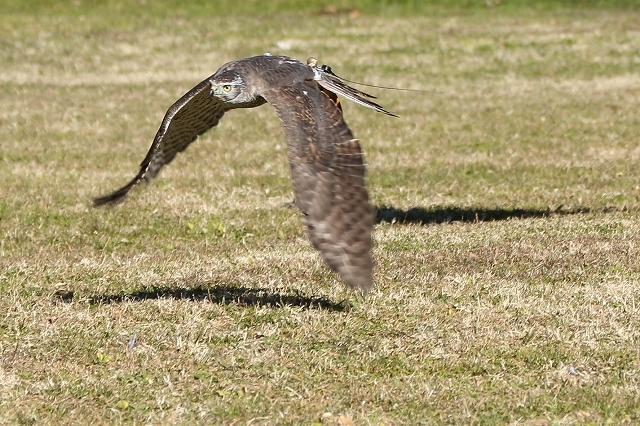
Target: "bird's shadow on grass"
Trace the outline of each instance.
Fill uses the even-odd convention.
[[[585,214],[593,211],[589,208],[581,207],[570,209],[558,208],[554,210],[550,209],[520,209],[516,208],[510,209],[494,209],[447,207],[443,207],[423,208],[417,207],[406,210],[397,209],[393,207],[381,206],[376,208],[376,223],[386,222],[391,223],[405,224],[414,223],[423,225],[447,223],[452,222],[469,222],[471,223],[497,221],[513,219],[536,218],[549,217],[555,215],[566,215]]]
[[[284,294],[261,288],[236,287],[227,285],[201,286],[192,288],[174,287],[148,288],[128,293],[96,295],[89,298],[89,304],[96,305],[118,303],[126,301],[138,301],[162,299],[171,299],[203,301],[224,305],[257,306],[269,306],[277,308],[288,306],[299,307],[305,309],[320,309],[332,311],[347,311],[351,306],[348,300],[336,302],[323,297],[308,296],[297,294]],[[556,215],[573,215],[593,212],[591,208],[581,207],[569,209],[493,209],[448,207],[416,208],[405,210],[380,205],[376,210],[376,223],[420,224],[423,225],[456,222],[465,222],[474,223],[529,218],[541,218]],[[605,213],[616,209],[602,209]]]
[[[349,300],[344,300],[340,302],[335,302],[323,297],[308,296],[297,294],[283,294],[266,289],[228,286],[216,286],[206,287],[200,286],[195,288],[173,287],[149,288],[128,293],[100,295],[95,295],[89,298],[89,304],[96,305],[119,303],[126,301],[138,301],[164,299],[171,299],[197,301],[206,301],[217,304],[224,305],[233,304],[243,306],[269,306],[277,308],[288,306],[299,307],[305,309],[316,309],[332,311],[344,311],[350,308]]]

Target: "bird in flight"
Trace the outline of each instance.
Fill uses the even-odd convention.
[[[137,175],[126,185],[108,195],[93,200],[94,206],[117,203],[122,200],[133,187],[143,180],[149,181],[180,152],[184,151],[197,137],[218,124],[225,113],[236,108],[252,108],[268,103],[274,108],[283,128],[287,147],[296,205],[302,212],[305,231],[312,244],[320,253],[330,268],[337,272],[350,289],[367,293],[373,286],[372,233],[374,222],[374,214],[365,184],[365,167],[359,140],[354,138],[344,119],[338,95],[384,114],[396,116],[370,100],[372,96],[347,85],[326,66],[319,66],[316,58],[311,58],[305,63],[288,57],[266,54],[228,62],[211,76],[198,84],[173,104],[166,113]]]

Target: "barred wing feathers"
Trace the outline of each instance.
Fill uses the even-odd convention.
[[[282,123],[289,152],[289,158],[296,201],[303,214],[305,230],[312,244],[321,254],[330,267],[337,272],[349,287],[366,293],[373,287],[373,263],[371,255],[372,243],[371,235],[374,224],[373,208],[369,203],[368,194],[365,184],[365,167],[359,141],[355,139],[343,119],[336,96],[332,93],[319,87],[315,81],[307,81],[266,91],[263,96],[274,108]]]
[[[106,196],[93,199],[94,206],[120,202],[125,197],[127,193],[143,179],[148,181],[155,177],[163,166],[170,163],[178,153],[183,151],[203,133],[216,126],[226,111],[230,108],[218,99],[210,95],[211,84],[208,78],[197,85],[183,96],[170,107],[165,115],[146,156],[140,165],[140,171],[128,184]]]

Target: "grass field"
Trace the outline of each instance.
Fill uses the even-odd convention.
[[[0,424],[140,424],[301,425],[509,424],[513,425],[638,424],[640,414],[640,10],[578,1],[566,3],[476,2],[385,5],[371,1],[336,2],[336,9],[316,0],[297,13],[294,1],[277,1],[266,11],[249,1],[235,11],[233,2],[181,2],[177,13],[151,2],[48,3],[31,0],[0,8]],[[376,289],[366,298],[348,293],[304,238],[298,211],[285,206],[293,197],[281,127],[270,106],[230,112],[218,126],[177,158],[152,184],[140,186],[123,204],[111,209],[91,209],[89,200],[119,187],[134,175],[166,110],[177,98],[225,62],[267,51],[305,59],[312,54],[349,79],[375,84],[437,91],[420,93],[371,89],[382,105],[401,116],[396,120],[346,102],[345,119],[365,147],[371,200],[379,209],[374,241]]]

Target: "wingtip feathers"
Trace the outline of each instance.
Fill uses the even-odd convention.
[[[138,176],[121,188],[105,196],[92,199],[92,207],[98,207],[106,205],[114,205],[122,202],[128,193],[133,187],[139,183],[142,178]]]

